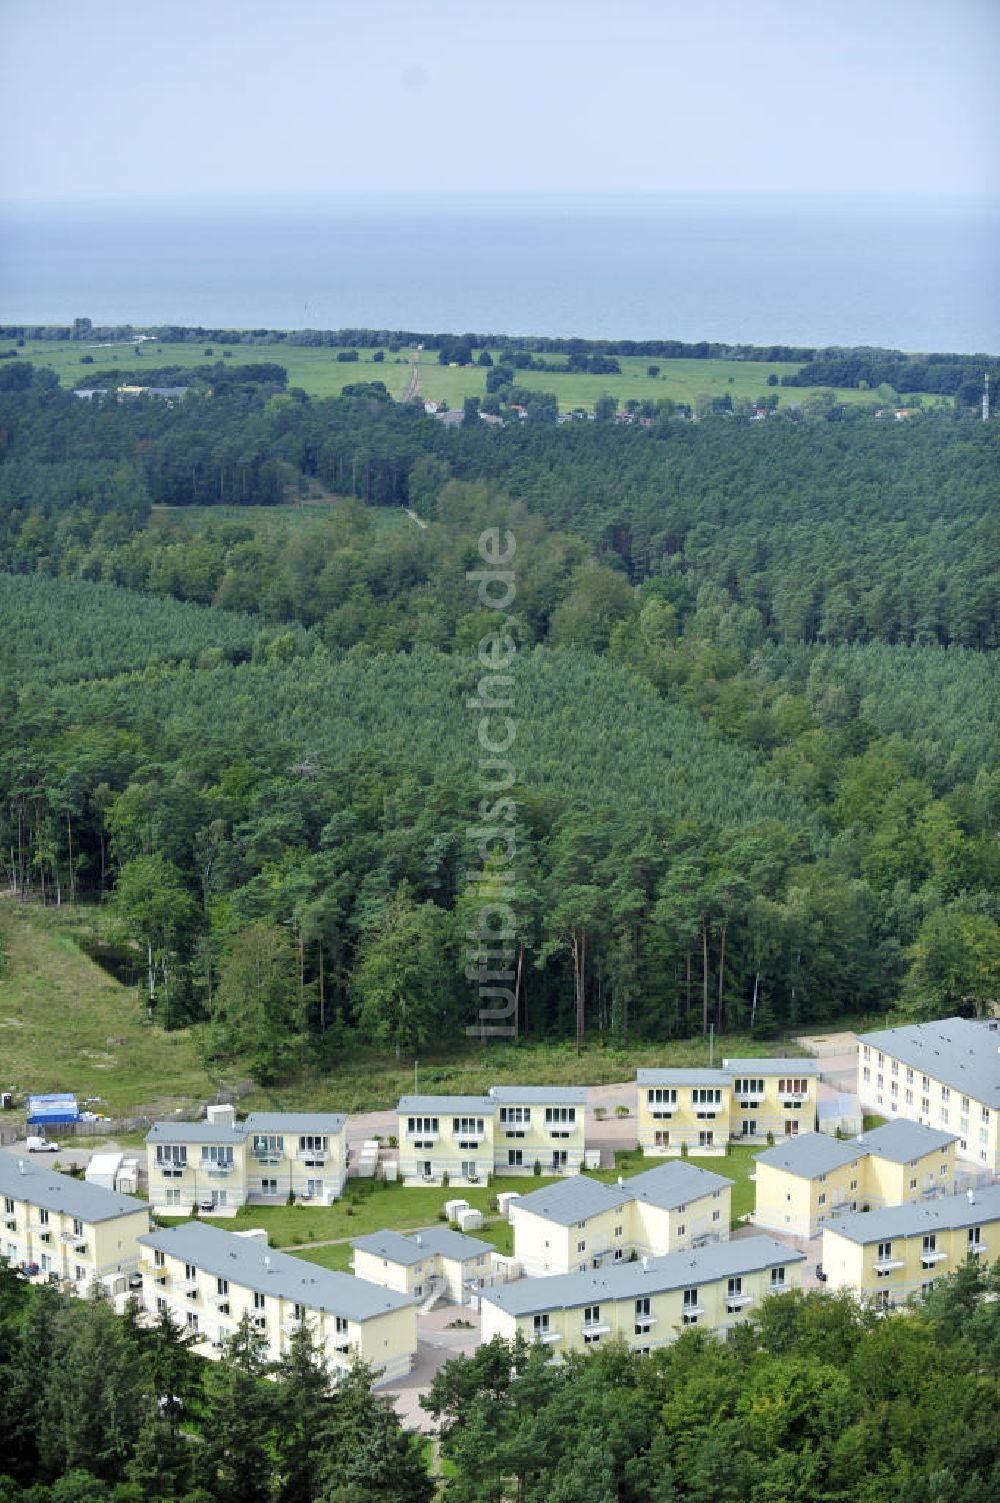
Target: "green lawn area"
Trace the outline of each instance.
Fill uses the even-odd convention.
[[[12,1085],[19,1093],[71,1090],[81,1099],[101,1097],[109,1114],[128,1113],[137,1106],[151,1107],[166,1117],[176,1108],[214,1097],[219,1081],[205,1070],[189,1031],[166,1032],[147,1022],[136,991],[122,986],[86,956],[78,941],[94,926],[89,909],[41,908],[0,896],[0,928],[9,958],[0,979],[0,1054],[4,1087]]]
[[[418,369],[420,398],[444,400],[452,407],[460,407],[467,395],[485,396],[485,368],[441,366],[436,351],[401,350],[396,354],[386,351],[384,361],[375,363],[373,350],[360,350],[358,362],[337,361],[338,350],[279,344],[208,345],[184,343],[148,343],[138,356],[129,345],[95,349],[76,341],[29,341],[18,356],[54,370],[64,384],[76,386],[106,368],[137,370],[173,365],[192,371],[210,368],[229,349],[226,366],[271,361],[286,367],[290,384],[319,397],[337,395],[347,383],[382,379],[393,397],[400,399],[408,386],[413,361]],[[579,407],[591,410],[604,391],[613,394],[621,407],[630,399],[663,399],[695,404],[701,396],[730,396],[752,400],[769,392],[767,376],[790,374],[800,367],[790,363],[656,358],[643,356],[621,356],[621,375],[560,374],[555,371],[518,371],[517,384],[534,390],[554,392],[563,411]],[[777,387],[781,405],[805,400],[812,389]],[[836,397],[843,402],[872,401],[873,392],[838,388]],[[659,365],[659,375],[653,379],[646,373],[649,365]],[[541,357],[555,366],[563,357],[548,354]],[[951,399],[927,397],[927,405]],[[93,365],[80,364],[87,354],[93,358]],[[211,348],[214,353],[206,358],[204,348]],[[490,349],[495,362],[500,350]]]
[[[347,1271],[351,1254],[349,1240],[385,1228],[410,1232],[440,1223],[444,1202],[456,1193],[492,1219],[474,1235],[508,1256],[513,1253],[513,1233],[509,1223],[490,1212],[490,1201],[501,1189],[526,1194],[554,1182],[547,1176],[502,1177],[495,1177],[489,1187],[473,1187],[454,1192],[446,1188],[405,1187],[398,1182],[389,1184],[352,1181],[346,1197],[331,1207],[283,1206],[242,1206],[235,1218],[219,1219],[211,1223],[232,1231],[263,1226],[274,1246],[289,1248],[297,1255],[328,1268]],[[754,1187],[749,1178],[758,1146],[734,1145],[725,1157],[692,1157],[688,1162],[732,1180],[732,1223],[734,1227],[754,1206]],[[645,1158],[637,1151],[618,1154],[615,1168],[595,1172],[593,1177],[612,1184],[619,1175],[627,1177],[665,1161]]]

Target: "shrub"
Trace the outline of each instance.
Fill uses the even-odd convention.
[[[437,1219],[442,1222],[448,1221],[447,1215],[444,1209],[440,1208],[437,1214]]]
[[[533,1174],[536,1178],[541,1176],[542,1168],[540,1161],[536,1159],[533,1166]]]
[[[615,1114],[618,1119],[626,1118],[631,1114],[628,1106],[624,1104],[618,1104],[615,1108]]]
[[[450,1177],[448,1171],[444,1171],[441,1178],[442,1189],[450,1186]]]
[[[768,1130],[766,1137],[767,1147],[774,1147],[774,1135],[772,1130]]]
[[[605,1120],[607,1116],[607,1108],[603,1106],[598,1106],[594,1108],[594,1116],[596,1120],[601,1121]]]
[[[398,1147],[398,1140],[397,1135],[391,1134],[388,1136],[387,1143],[389,1148],[394,1149]]]
[[[681,1157],[686,1159],[689,1155],[689,1151],[687,1141],[681,1143],[680,1151]]]

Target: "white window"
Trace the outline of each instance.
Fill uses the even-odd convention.
[[[792,1077],[779,1079],[779,1095],[806,1095],[808,1090],[808,1083],[807,1078]]]
[[[584,1325],[600,1324],[600,1305],[592,1305],[584,1308]]]
[[[266,1296],[262,1292],[254,1291],[254,1306],[255,1310],[261,1311],[265,1309]]]
[[[15,1215],[15,1203],[13,1199],[9,1197],[5,1197],[5,1215]]]
[[[721,1089],[715,1088],[697,1088],[692,1091],[692,1103],[696,1106],[721,1106]]]
[[[737,1078],[734,1082],[734,1092],[738,1096],[764,1095],[764,1078]]]
[[[217,1277],[217,1295],[223,1297],[229,1296],[229,1284],[227,1279],[221,1277]]]
[[[335,1316],[335,1333],[339,1335],[346,1335],[348,1332],[348,1322],[347,1318],[340,1316]]]
[[[545,1119],[546,1125],[558,1124],[565,1125],[574,1125],[576,1118],[575,1107],[546,1107],[545,1112]]]
[[[950,1100],[951,1091],[949,1087],[943,1084],[940,1089],[941,1100],[946,1102]]]
[[[254,1134],[252,1141],[252,1152],[255,1157],[267,1160],[276,1159],[284,1153],[284,1137],[276,1134]]]
[[[197,1276],[197,1266],[189,1262],[185,1264],[185,1279],[189,1281],[194,1281]]]
[[[693,1325],[698,1323],[698,1292],[697,1287],[683,1290],[682,1313],[682,1322],[686,1325]]]
[[[772,1290],[784,1288],[785,1283],[786,1270],[784,1266],[780,1266],[771,1268],[770,1275],[770,1283]]]
[[[981,1226],[969,1227],[967,1240],[969,1248],[978,1248],[981,1243]]]
[[[929,1114],[930,1110],[930,1104],[928,1096],[922,1096],[920,1108],[922,1114]]]
[[[699,1132],[699,1146],[705,1147],[714,1145],[714,1135],[712,1131],[703,1130]]]
[[[533,1317],[533,1328],[536,1336],[548,1334],[549,1330],[549,1313],[537,1314]]]
[[[436,1135],[439,1130],[439,1119],[435,1117],[408,1117],[407,1131],[411,1135]]]
[[[676,1107],[677,1093],[676,1088],[652,1088],[647,1091],[647,1103],[650,1108],[659,1107]]]
[[[523,1150],[519,1149],[508,1149],[508,1166],[513,1167],[519,1167],[523,1165]]]
[[[159,1269],[165,1267],[165,1253],[161,1250],[154,1250],[154,1267]]]
[[[531,1122],[531,1111],[529,1107],[501,1107],[499,1111],[499,1120],[502,1125],[529,1126]]]
[[[276,1178],[261,1178],[260,1194],[268,1196],[274,1196],[278,1194],[278,1182]]]
[[[465,1117],[455,1117],[453,1121],[452,1129],[455,1136],[482,1136],[485,1130],[483,1118]]]
[[[233,1147],[216,1145],[203,1145],[201,1151],[201,1162],[203,1166],[208,1165],[221,1169],[231,1169],[233,1165]]]
[[[586,1240],[580,1240],[577,1245],[577,1249],[578,1253],[583,1253],[586,1249]]]
[[[187,1149],[185,1145],[158,1144],[156,1151],[156,1162],[158,1167],[166,1169],[185,1169],[187,1162]]]

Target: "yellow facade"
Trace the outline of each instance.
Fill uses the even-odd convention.
[[[485,1291],[481,1301],[482,1341],[498,1336],[510,1341],[519,1331],[526,1339],[545,1342],[556,1357],[620,1338],[632,1350],[647,1352],[671,1342],[684,1330],[695,1326],[721,1335],[743,1320],[769,1296],[801,1287],[801,1255],[767,1237],[756,1238],[628,1265],[598,1273],[577,1273],[562,1277],[524,1280],[498,1291]]]
[[[536,1162],[545,1174],[575,1172],[584,1164],[585,1146],[586,1088],[545,1088],[505,1086],[492,1088],[490,1094],[496,1105],[494,1136],[494,1169],[496,1173],[517,1175],[532,1171]]]
[[[658,1168],[608,1186],[585,1176],[513,1200],[509,1213],[514,1232],[514,1257],[528,1276],[541,1277],[615,1265],[646,1256],[656,1257],[705,1242],[727,1240],[730,1234],[731,1182],[688,1165],[679,1164]],[[671,1177],[669,1188],[656,1182],[661,1173]]]
[[[36,1269],[39,1274],[70,1284],[78,1294],[86,1294],[93,1282],[137,1272],[140,1253],[139,1238],[149,1230],[149,1208],[142,1202],[62,1175],[23,1160],[23,1171],[12,1155],[0,1154],[0,1183],[3,1213],[0,1223],[0,1254],[14,1266]]]
[[[413,1096],[401,1098],[398,1107],[399,1174],[403,1180],[418,1183],[441,1183],[445,1174],[453,1185],[484,1183],[494,1169],[494,1126],[495,1104],[490,1097]]]
[[[338,1114],[257,1113],[238,1123],[232,1108],[209,1108],[210,1118],[198,1123],[156,1123],[147,1137],[147,1168],[150,1203],[161,1213],[182,1214],[199,1207],[216,1215],[233,1214],[242,1204],[285,1201],[290,1197],[327,1205],[340,1196],[347,1174],[346,1118]]]
[[[722,1153],[729,1138],[764,1142],[770,1137],[775,1141],[812,1131],[815,1125],[817,1065],[813,1060],[779,1058],[725,1059],[722,1069],[642,1069],[637,1072],[638,1102],[638,1140],[646,1153],[664,1155]]]
[[[755,1159],[755,1225],[805,1238],[814,1236],[825,1223],[843,1214],[925,1201],[933,1195],[952,1193],[955,1177],[955,1140],[912,1123],[893,1123],[850,1141],[839,1141],[820,1134],[808,1134],[765,1151]]]
[[[639,1143],[647,1154],[675,1155],[685,1150],[700,1155],[723,1153],[730,1136],[731,1076],[720,1070],[642,1069],[637,1073],[638,1095],[637,1131]]]
[[[900,1117],[957,1135],[957,1156],[992,1174],[1000,1172],[1000,1033],[998,1025],[953,1018],[936,1022],[906,1026],[862,1035],[858,1037],[858,1095],[865,1109],[891,1119]]]
[[[474,1290],[492,1274],[494,1249],[490,1244],[463,1235],[445,1227],[434,1227],[408,1236],[388,1229],[353,1240],[351,1268],[358,1277],[412,1296],[419,1301],[445,1299],[458,1304],[468,1303]]]
[[[151,1313],[169,1313],[178,1326],[196,1338],[205,1355],[219,1353],[245,1316],[259,1336],[269,1360],[279,1360],[301,1321],[308,1326],[332,1374],[347,1368],[356,1356],[370,1364],[384,1381],[406,1374],[412,1365],[417,1343],[415,1302],[346,1274],[334,1274],[211,1227],[193,1223],[146,1237],[141,1265],[145,1306]],[[231,1252],[217,1241],[244,1244]]]
[[[925,1292],[937,1278],[954,1272],[970,1256],[994,1261],[1000,1252],[1000,1185],[977,1191],[971,1203],[965,1195],[951,1196],[917,1206],[911,1205],[846,1217],[826,1225],[823,1230],[822,1266],[831,1288],[853,1290],[863,1299],[880,1306],[893,1306]]]

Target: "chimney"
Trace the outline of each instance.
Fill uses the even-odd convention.
[[[415,1234],[415,1241],[418,1247],[422,1247],[422,1237],[420,1233]]]
[[[644,1273],[648,1272],[649,1266],[649,1259],[647,1256],[643,1256],[642,1261],[642,1269]]]
[[[975,1204],[975,1197],[973,1188],[969,1188],[967,1192],[967,1200],[970,1205]]]
[[[623,1187],[624,1181],[623,1177],[620,1174],[617,1179],[617,1183],[619,1187]]]

